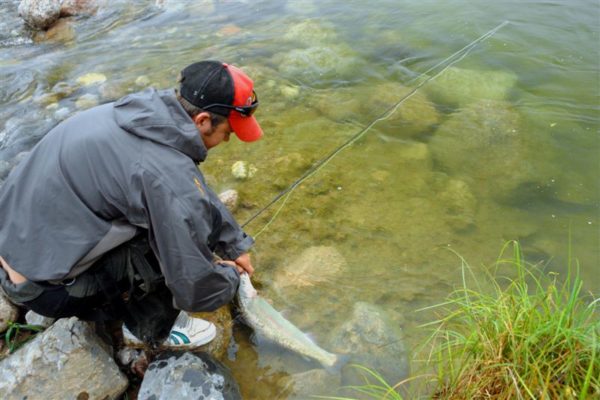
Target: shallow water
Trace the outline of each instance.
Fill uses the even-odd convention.
[[[419,75],[506,20],[511,22],[434,79],[423,85],[387,119],[379,122],[246,228],[250,234],[258,235],[254,258],[264,294],[291,319],[326,346],[334,329],[348,319],[356,301],[372,303],[392,312],[410,350],[429,334],[417,326],[434,316],[416,310],[441,302],[460,282],[460,254],[479,272],[493,264],[506,240],[519,240],[529,261],[542,263],[547,270],[565,274],[569,251],[579,260],[585,289],[597,295],[600,291],[597,274],[600,263],[600,173],[598,5],[594,0],[558,1],[380,1],[373,3],[354,1],[166,1],[162,9],[151,2],[111,2],[111,9],[72,22],[72,33],[61,40],[35,41],[16,16],[16,0],[0,1],[0,178],[63,116],[76,111],[75,101],[90,92],[102,102],[143,88],[147,83],[160,87],[171,87],[180,68],[198,59],[217,58],[244,67],[254,79],[261,103],[257,116],[265,131],[265,139],[250,146],[235,140],[213,151],[202,169],[217,190],[238,189],[243,204],[236,214],[242,223],[314,165],[374,121],[418,84]],[[239,349],[229,362],[247,399],[286,398],[285,376],[315,366],[267,347],[250,345],[248,330],[235,332]],[[313,285],[291,287],[277,278],[307,248],[320,245],[335,246],[344,256],[342,272],[328,274]],[[229,169],[239,159],[255,166],[258,172],[246,181],[236,180]],[[54,105],[43,97],[60,81],[74,89]],[[106,75],[106,82],[81,87],[76,79],[91,72]],[[305,273],[315,276],[329,266],[316,264]]]

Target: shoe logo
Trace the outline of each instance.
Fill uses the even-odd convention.
[[[176,345],[185,344],[189,344],[190,342],[189,338],[184,334],[178,331],[171,331],[170,334],[170,341],[171,341]]]

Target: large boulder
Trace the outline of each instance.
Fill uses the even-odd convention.
[[[222,364],[205,353],[191,353],[165,352],[158,356],[148,367],[138,394],[138,398],[143,399],[165,400],[176,399],[203,400],[234,400],[241,399],[240,391],[229,370]]]
[[[95,334],[90,325],[74,317],[59,320],[52,326],[7,358],[0,361],[0,398],[7,400],[14,399],[89,399],[117,399],[126,389],[128,385],[127,379],[120,371],[105,346]]]
[[[342,371],[342,385],[349,385],[360,384],[364,382],[357,369],[351,364],[357,364],[379,373],[392,385],[406,378],[409,374],[407,354],[404,344],[403,332],[391,315],[378,307],[364,302],[357,302],[354,307],[353,312],[348,321],[333,331],[330,348],[337,353],[350,355],[350,363],[345,366]]]

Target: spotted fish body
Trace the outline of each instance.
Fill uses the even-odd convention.
[[[286,319],[263,298],[259,296],[252,284],[248,275],[244,273],[241,277],[237,296],[242,315],[247,325],[251,327],[259,337],[264,338],[282,347],[290,350],[304,357],[312,359],[318,362],[329,371],[337,371],[344,363],[347,357],[334,354],[324,350],[293,324]]]

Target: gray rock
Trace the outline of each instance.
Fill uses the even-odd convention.
[[[8,322],[14,322],[18,317],[19,313],[18,309],[15,305],[11,303],[9,299],[0,291],[0,332],[4,332],[8,327]]]
[[[127,388],[128,382],[125,376],[120,372],[111,355],[105,350],[104,345],[94,333],[90,325],[73,317],[68,319],[60,319],[52,326],[7,358],[0,361],[0,398],[7,400],[28,398],[28,400],[41,399],[117,399]]]
[[[18,8],[18,12],[28,25],[36,29],[47,29],[59,19],[61,11],[61,0],[22,0]]]
[[[162,354],[149,365],[138,394],[139,399],[167,400],[174,399],[183,399],[198,400],[202,399],[219,400],[232,400],[241,399],[241,395],[237,384],[226,367],[205,353],[193,354],[189,352],[182,353],[168,352]]]
[[[40,326],[47,328],[53,324],[56,320],[55,318],[46,317],[35,312],[31,310],[26,313],[25,318],[27,323],[31,325],[35,325]]]
[[[331,347],[334,352],[351,355],[351,362],[342,369],[342,385],[362,384],[364,381],[353,364],[361,365],[379,373],[386,381],[392,385],[404,379],[409,375],[409,371],[407,355],[403,340],[403,333],[397,322],[392,319],[390,315],[383,310],[373,305],[363,302],[357,302],[354,307],[353,313],[349,320],[334,331],[332,335]]]

